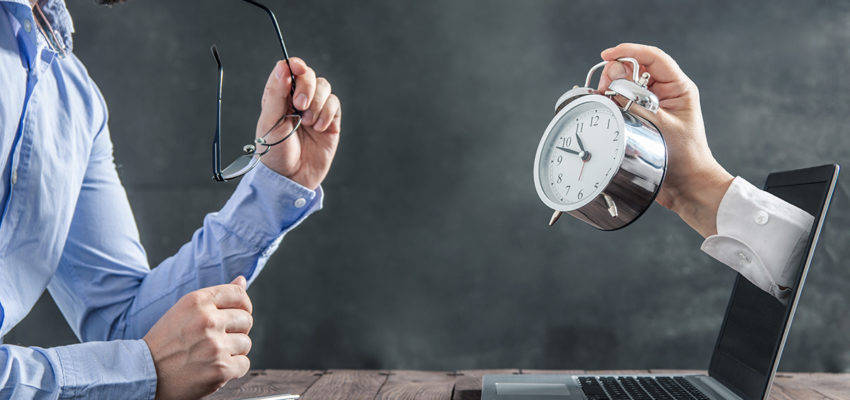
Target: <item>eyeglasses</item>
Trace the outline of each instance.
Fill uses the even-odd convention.
[[[57,34],[49,22],[42,10],[40,5],[37,1],[33,8],[33,13],[36,24],[37,27],[47,42],[48,47],[52,50],[57,53],[60,58],[64,58],[67,54],[63,41],[60,41]]]
[[[292,107],[290,112],[285,113],[272,127],[261,136],[256,138],[254,142],[243,147],[244,154],[238,157],[225,168],[221,170],[221,117],[223,70],[220,57],[216,45],[211,45],[211,51],[218,68],[217,105],[217,116],[215,133],[213,141],[213,180],[223,182],[237,178],[247,173],[259,163],[261,157],[270,151],[272,147],[283,142],[291,137],[301,125],[302,117],[302,112]],[[295,77],[291,70],[289,58],[280,28],[273,12],[264,5],[252,0],[242,0],[262,9],[267,13],[273,24],[282,49],[284,59],[290,70],[291,84],[290,99],[295,92]],[[272,133],[278,128],[291,123],[292,129],[281,137]]]

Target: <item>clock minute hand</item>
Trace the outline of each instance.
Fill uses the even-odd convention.
[[[557,147],[555,148],[566,152],[572,154],[577,155],[581,154],[579,152],[568,148],[555,146]]]

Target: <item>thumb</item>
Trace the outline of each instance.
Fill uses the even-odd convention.
[[[598,89],[600,91],[606,90],[611,82],[615,80],[627,78],[631,72],[631,68],[627,68],[623,63],[614,61],[615,62],[609,62],[604,68],[599,82]]]
[[[290,108],[290,90],[292,82],[290,70],[285,61],[279,61],[269,76],[263,94],[261,104],[261,113],[258,125],[258,130],[264,132],[270,129]]]
[[[245,278],[246,277],[239,275],[241,276],[236,277],[231,283],[232,284],[237,285],[243,288],[243,289],[247,289],[247,282]]]

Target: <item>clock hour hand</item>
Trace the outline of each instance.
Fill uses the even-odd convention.
[[[577,143],[578,144],[581,151],[583,152],[586,149],[584,149],[582,141],[578,133],[575,134],[575,135]]]
[[[558,149],[566,152],[572,154],[577,155],[581,154],[578,151],[563,147],[560,147],[556,146],[556,149]]]

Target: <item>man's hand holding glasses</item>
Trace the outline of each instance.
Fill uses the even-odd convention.
[[[256,137],[270,143],[282,139],[292,131],[297,122],[297,118],[282,118],[294,108],[301,112],[300,127],[287,139],[269,148],[268,153],[262,156],[261,161],[269,168],[312,190],[316,189],[327,174],[338,145],[341,120],[341,108],[339,99],[332,93],[330,83],[324,78],[317,78],[315,72],[303,60],[293,57],[288,64],[283,60],[278,62],[268,79],[262,99],[262,110],[256,129]],[[292,75],[295,79],[295,92],[291,91]],[[261,151],[263,144],[258,144],[257,152]]]
[[[262,99],[262,111],[257,125],[255,142],[243,147],[244,154],[222,168],[221,147],[222,89],[224,76],[221,58],[215,45],[211,48],[218,70],[217,99],[218,103],[216,127],[213,143],[213,179],[220,182],[237,178],[247,173],[262,161],[269,168],[314,191],[327,175],[338,144],[341,119],[340,101],[331,91],[331,86],[325,78],[317,78],[314,71],[302,59],[289,57],[283,37],[275,15],[268,7],[254,0],[242,0],[264,10],[271,20],[282,51],[283,59],[277,63],[267,82]]]

